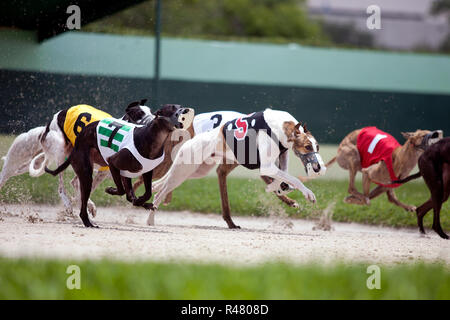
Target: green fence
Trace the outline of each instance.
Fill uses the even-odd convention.
[[[299,121],[306,121],[315,135],[321,142],[338,143],[346,133],[361,126],[375,125],[400,138],[400,132],[421,129],[443,129],[445,134],[450,131],[450,58],[445,56],[299,47],[295,45],[277,45],[171,39],[164,39],[162,43],[162,75],[160,101],[164,103],[178,103],[194,107],[197,113],[222,109],[251,112],[270,107],[290,111]],[[130,37],[73,32],[67,33],[38,44],[32,32],[0,31],[0,101],[3,112],[0,133],[21,132],[35,126],[45,124],[57,110],[85,102],[121,117],[128,102],[143,98],[152,98],[153,56],[153,39],[146,37]]]

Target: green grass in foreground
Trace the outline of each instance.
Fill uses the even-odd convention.
[[[232,213],[236,215],[251,215],[286,214],[293,217],[302,218],[317,218],[326,207],[335,202],[333,220],[338,221],[385,225],[398,227],[417,226],[415,214],[407,212],[400,208],[388,202],[386,195],[382,195],[372,201],[371,206],[361,206],[345,204],[342,200],[347,196],[348,181],[338,180],[315,180],[306,184],[314,192],[318,201],[315,206],[307,203],[299,191],[292,192],[290,196],[298,200],[301,209],[289,208],[278,200],[275,195],[265,193],[264,184],[260,179],[234,178],[228,178],[228,189]],[[162,210],[188,210],[207,213],[221,213],[220,197],[217,179],[213,176],[198,180],[188,180],[175,190],[172,203],[167,207],[161,207]],[[11,178],[0,192],[0,202],[9,203],[40,203],[59,204],[60,200],[57,191],[57,178],[46,174],[38,178],[32,178],[26,175]],[[419,205],[429,198],[429,191],[423,182],[415,182],[406,184],[396,190],[398,198],[405,203]],[[92,198],[98,206],[107,206],[123,204],[127,204],[125,197],[110,196],[104,192],[105,187],[113,184],[113,180],[106,180],[93,194]],[[450,229],[450,202],[446,202],[443,206],[441,213],[441,222],[444,229]],[[432,226],[432,212],[425,217],[425,226]],[[70,191],[68,182],[74,173],[66,173],[66,185]],[[143,193],[142,187],[137,194]],[[360,185],[356,186],[361,189]]]
[[[108,261],[61,261],[22,259],[17,260],[0,258],[0,299],[450,299],[450,271],[441,265],[428,265],[424,264],[381,267],[381,289],[369,290],[366,285],[368,277],[367,266],[362,264],[349,266],[342,264],[326,267],[313,264],[298,266],[276,263],[241,268],[215,265],[199,265],[184,263],[164,263],[142,262],[128,263]],[[68,290],[66,286],[67,279],[70,275],[66,274],[67,266],[77,264],[81,271],[81,290]]]

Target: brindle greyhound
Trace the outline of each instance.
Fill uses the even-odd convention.
[[[443,239],[449,239],[449,237],[443,230],[440,223],[440,213],[442,205],[449,198],[450,192],[450,136],[437,142],[425,150],[423,154],[418,158],[419,173],[410,176],[400,180],[392,181],[395,183],[404,183],[422,176],[426,183],[431,193],[431,198],[416,209],[417,219],[420,232],[424,234],[423,219],[426,213],[432,208],[434,212],[432,229]]]
[[[362,170],[361,163],[361,157],[357,147],[357,139],[362,128],[351,132],[343,139],[338,148],[337,155],[326,164],[327,167],[337,161],[340,167],[349,171],[349,179],[350,177],[348,192],[351,194],[343,200],[348,203],[363,205],[370,205],[370,200],[386,192],[389,201],[394,204],[408,211],[415,211],[416,207],[411,205],[407,205],[399,201],[395,194],[394,189],[389,187],[379,185],[370,192],[370,186],[371,182],[389,185],[392,180],[385,162],[381,161]],[[393,169],[396,176],[400,179],[406,177],[415,166],[419,157],[427,146],[435,142],[442,137],[442,131],[418,130],[414,132],[401,133],[406,140],[403,146],[396,148],[392,154]],[[358,171],[361,171],[363,176],[363,193],[358,192],[355,186],[355,177]]]
[[[86,227],[95,227],[89,219],[87,211],[87,204],[91,190],[92,183],[93,163],[103,166],[108,165],[117,188],[109,187],[105,190],[108,194],[118,195],[126,194],[128,200],[136,206],[142,206],[147,209],[153,208],[151,203],[144,203],[151,198],[152,170],[144,172],[142,161],[136,158],[137,154],[126,148],[121,149],[105,160],[102,156],[97,138],[97,128],[101,122],[97,121],[87,125],[77,138],[74,148],[67,160],[54,171],[45,168],[45,171],[56,176],[71,164],[80,182],[81,204],[80,217]],[[159,159],[163,154],[163,147],[170,133],[176,128],[182,128],[192,123],[193,109],[182,108],[178,105],[166,105],[155,113],[155,119],[145,126],[134,128],[132,139],[136,150],[142,159]],[[120,175],[125,171],[131,173],[143,173],[146,190],[142,197],[136,198],[131,185],[131,178]],[[186,121],[182,119],[191,119]]]

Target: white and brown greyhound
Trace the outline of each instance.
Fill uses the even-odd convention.
[[[231,220],[226,187],[226,175],[237,166],[242,165],[250,169],[258,169],[261,176],[267,177],[271,182],[266,188],[267,192],[283,190],[290,188],[300,190],[306,199],[312,202],[316,201],[314,193],[310,190],[298,179],[290,175],[287,171],[288,150],[292,149],[303,163],[308,176],[324,175],[326,168],[319,153],[319,145],[310,132],[304,127],[288,112],[268,109],[264,111],[242,116],[224,123],[212,130],[196,135],[181,146],[170,169],[164,177],[154,183],[153,189],[157,194],[153,202],[154,206],[149,215],[147,222],[150,226],[154,224],[154,214],[158,207],[168,194],[183,182],[188,179],[204,177],[214,167],[219,163],[218,172],[222,199],[223,217],[229,228],[240,228]]]

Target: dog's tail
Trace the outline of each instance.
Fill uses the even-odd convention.
[[[55,176],[62,172],[63,171],[69,166],[71,161],[72,153],[71,153],[64,163],[60,165],[57,169],[53,170],[51,170],[46,167],[45,168],[45,172],[46,172]]]
[[[41,152],[33,158],[29,165],[29,173],[31,177],[38,177],[44,174],[46,165],[47,165],[49,160],[45,153],[46,152]],[[52,122],[48,122],[44,131],[39,136],[39,142],[42,144],[46,138],[48,133],[49,133],[50,127],[50,123]],[[39,168],[35,169],[36,161],[40,160],[43,156],[44,157],[44,161],[43,159],[41,166]]]
[[[40,141],[41,143],[45,140],[48,133],[49,133],[51,121],[47,123],[45,130],[41,135],[40,137]]]
[[[48,164],[48,160],[49,160],[46,155],[45,152],[41,152],[32,159],[29,165],[29,173],[31,177],[38,177],[44,174],[46,165]],[[44,159],[41,163],[40,167],[36,169],[35,166],[37,161],[41,159],[43,156],[44,158]]]
[[[325,166],[327,167],[327,168],[335,162],[337,158],[337,156],[336,156],[333,158],[328,162],[327,162]]]
[[[411,175],[403,179],[399,179],[399,180],[392,181],[392,183],[405,183],[411,180],[416,179],[422,176],[420,172],[417,173],[412,175]]]

